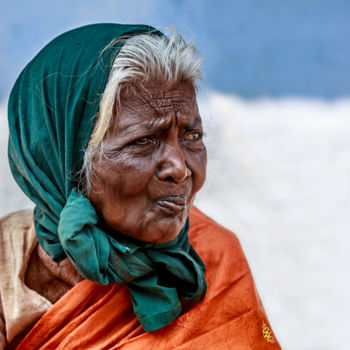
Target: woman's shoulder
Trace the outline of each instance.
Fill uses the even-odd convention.
[[[205,264],[206,268],[207,293],[202,303],[204,308],[209,305],[203,314],[208,315],[211,309],[216,311],[207,319],[222,325],[222,329],[227,328],[231,335],[230,342],[244,345],[240,348],[259,349],[281,349],[273,335],[266,315],[257,291],[249,265],[236,235],[213,220],[194,207],[190,216],[190,225],[189,238],[191,243]]]
[[[11,213],[0,219],[0,263],[8,265],[7,261],[18,255],[19,251],[22,258],[28,256],[33,248],[36,244],[36,238],[33,221],[33,210],[23,210]]]
[[[7,215],[0,219],[0,262],[2,273],[0,280],[0,291],[2,294],[2,287],[4,287],[4,280],[7,287],[9,283],[8,278],[16,278],[23,277],[24,270],[29,260],[31,253],[36,246],[37,242],[33,221],[33,210],[22,210]]]
[[[210,218],[203,213],[197,208],[193,207],[190,216],[190,223],[189,238],[190,242],[207,266],[207,273],[208,277],[212,273],[217,274],[219,267],[225,270],[229,269],[234,276],[230,276],[234,279],[239,275],[250,274],[250,269],[244,253],[237,237],[233,232],[227,229]]]
[[[27,209],[29,210],[22,210],[11,213],[1,218],[0,219],[0,235],[3,236],[15,231],[18,232],[24,232],[28,231],[31,227],[33,223],[33,210]]]
[[[0,318],[2,322],[1,333],[2,342],[6,340],[9,344],[13,341],[46,310],[50,307],[50,303],[44,300],[33,291],[26,287],[24,283],[24,277],[29,261],[31,253],[36,248],[37,242],[33,221],[33,210],[21,210],[7,215],[0,219],[0,264],[1,268],[0,289],[0,293],[2,305],[2,310],[0,310]]]
[[[206,238],[213,244],[214,243],[221,245],[226,243],[230,245],[230,250],[234,246],[241,249],[239,241],[235,233],[224,227],[211,218],[206,215],[196,207],[193,207],[190,214],[190,228],[189,235],[191,242],[199,240],[202,241]]]

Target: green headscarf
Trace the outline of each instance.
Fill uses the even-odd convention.
[[[25,68],[17,80],[10,95],[8,112],[10,133],[8,151],[11,170],[18,185],[35,204],[34,219],[38,240],[45,251],[58,263],[68,256],[78,271],[86,278],[102,284],[126,282],[131,293],[134,310],[145,330],[150,331],[160,328],[174,320],[182,311],[180,296],[196,301],[204,297],[206,287],[204,274],[205,266],[189,243],[187,234],[189,227],[188,220],[177,238],[164,244],[143,243],[121,235],[114,239],[98,226],[98,217],[90,201],[78,190],[76,175],[81,168],[83,156],[92,131],[101,96],[106,85],[112,64],[121,46],[104,49],[114,39],[123,35],[136,35],[142,33],[162,34],[151,27],[142,25],[95,24],[75,29],[59,36],[49,43]]]

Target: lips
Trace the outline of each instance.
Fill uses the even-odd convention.
[[[181,213],[185,210],[186,206],[186,197],[184,196],[175,195],[172,195],[168,196],[162,197],[156,200],[156,202],[157,206],[161,208],[164,211],[171,215],[177,215]]]

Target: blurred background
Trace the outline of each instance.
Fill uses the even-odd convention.
[[[284,349],[316,350],[347,349],[350,343],[348,298],[350,294],[349,272],[350,183],[350,2],[345,0],[235,0],[229,1],[191,0],[127,0],[23,1],[3,0],[1,4],[0,25],[0,215],[31,206],[12,179],[7,164],[7,135],[6,106],[9,92],[22,68],[45,44],[60,33],[81,25],[98,22],[145,23],[159,28],[175,27],[200,50],[204,57],[203,68],[204,80],[200,87],[199,106],[206,128],[209,159],[207,183],[197,199],[197,206],[238,235],[255,277],[256,283],[275,333]]]

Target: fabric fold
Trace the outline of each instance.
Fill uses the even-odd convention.
[[[145,332],[139,324],[132,310],[130,296],[125,285],[118,284],[103,286],[87,280],[82,281],[58,301],[39,321],[19,346],[17,350],[28,349],[56,349],[61,350],[72,349],[126,349],[130,350],[149,349],[165,350],[172,349],[224,349],[277,350],[281,349],[273,333],[254,284],[254,280],[245,257],[236,236],[207,217],[194,207],[190,214],[191,227],[189,233],[190,241],[203,259],[207,267],[206,276],[208,283],[208,289],[204,299],[198,304],[187,303],[181,315],[173,322],[164,328],[151,332]]]
[[[152,244],[140,241],[115,233],[117,239],[111,235],[101,230],[98,226],[98,217],[90,201],[77,189],[73,189],[61,214],[58,229],[58,235],[64,251],[78,271],[87,279],[103,284],[126,282],[131,294],[134,311],[146,331],[153,331],[173,321],[182,312],[182,306],[179,298],[182,296],[189,300],[198,301],[205,295],[206,285],[204,274],[205,266],[188,242],[189,219],[185,226],[174,240],[161,244]]]
[[[78,189],[77,175],[82,165],[83,156],[92,131],[101,96],[106,85],[113,62],[121,47],[121,43],[109,45],[116,38],[146,33],[164,35],[150,26],[111,24],[86,25],[65,33],[51,41],[23,70],[11,92],[8,112],[10,133],[8,151],[10,167],[16,181],[29,198],[35,203],[34,221],[39,243],[56,263],[68,257],[79,272],[87,279],[102,284],[126,282],[131,293],[135,312],[146,330],[153,330],[161,327],[172,321],[181,311],[180,295],[193,301],[203,298],[206,288],[204,274],[205,266],[188,243],[188,222],[175,240],[163,245],[145,244],[131,240],[118,240],[99,226],[99,219],[91,203]]]

